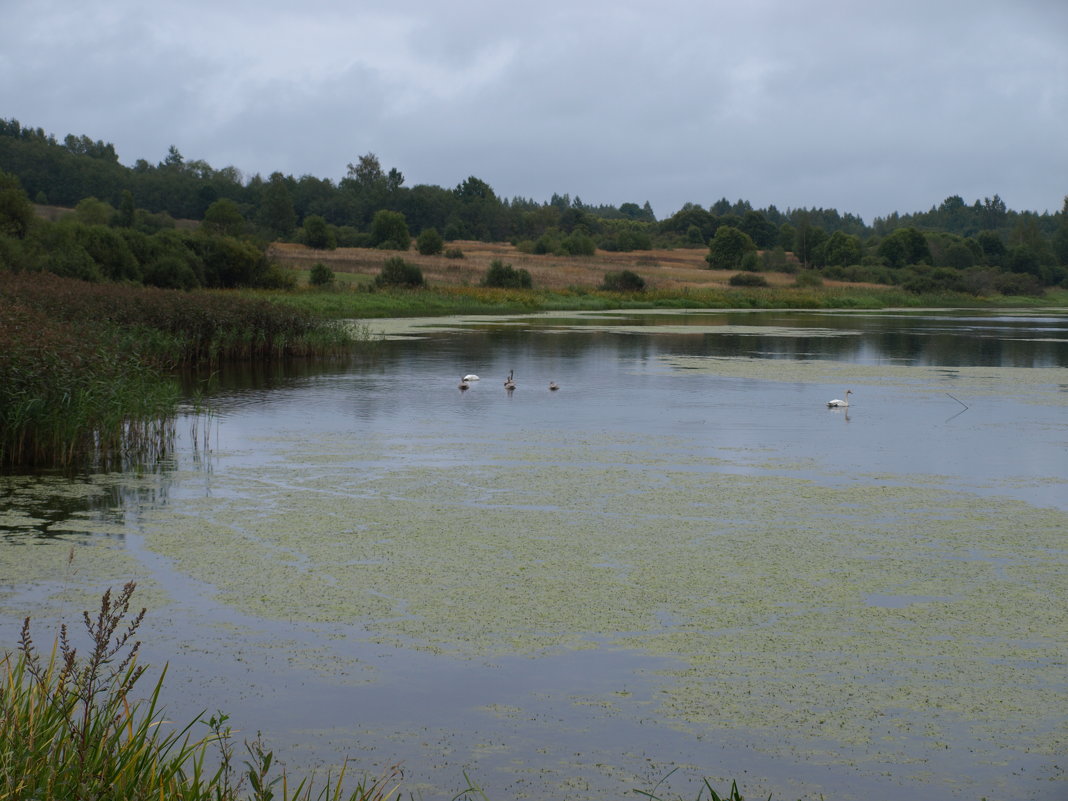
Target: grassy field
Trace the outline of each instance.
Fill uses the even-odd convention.
[[[606,272],[631,270],[645,279],[648,291],[677,292],[727,286],[732,272],[708,270],[705,260],[708,248],[654,250],[619,253],[599,251],[592,257],[537,255],[522,253],[509,243],[489,243],[474,241],[449,242],[448,248],[458,248],[465,254],[463,259],[449,259],[441,255],[424,256],[413,250],[406,253],[358,248],[339,248],[332,251],[312,250],[298,244],[276,243],[270,246],[269,256],[283,265],[300,270],[308,270],[318,261],[334,270],[340,282],[352,284],[369,284],[387,258],[398,255],[421,269],[428,283],[434,287],[478,286],[493,260],[498,259],[517,268],[529,271],[535,288],[557,292],[580,287],[592,289],[602,284]],[[771,286],[787,286],[793,284],[795,276],[785,273],[762,273]]]
[[[825,280],[820,286],[797,287],[795,272],[761,272],[769,286],[758,288],[730,287],[732,272],[706,269],[704,248],[611,253],[600,251],[593,257],[564,257],[524,254],[506,243],[452,242],[464,252],[464,259],[448,259],[443,256],[423,256],[412,250],[402,255],[405,260],[421,268],[428,288],[417,290],[370,290],[386,259],[399,255],[396,251],[350,248],[328,251],[312,250],[300,245],[275,243],[269,250],[272,259],[298,273],[298,292],[267,294],[271,298],[323,317],[362,318],[507,313],[558,310],[596,310],[625,308],[854,309],[957,307],[1043,307],[1068,305],[1068,290],[1052,290],[1043,298],[994,296],[989,298],[953,293],[915,294],[893,286]],[[487,288],[478,286],[495,258],[532,274],[533,290]],[[631,270],[646,280],[646,290],[637,294],[599,291],[606,273]],[[309,272],[315,263],[323,263],[335,273],[335,286],[329,290],[308,287]]]

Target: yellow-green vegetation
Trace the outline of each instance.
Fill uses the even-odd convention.
[[[221,602],[258,617],[362,625],[376,641],[468,658],[547,653],[611,645],[679,661],[665,671],[658,715],[686,728],[741,731],[761,749],[785,759],[802,753],[808,762],[923,773],[930,751],[952,749],[962,738],[991,760],[1010,750],[1055,756],[1066,744],[1050,713],[1063,693],[1063,622],[1068,612],[1063,536],[1068,514],[1001,497],[995,487],[963,488],[939,475],[847,474],[813,464],[790,465],[761,452],[699,453],[687,440],[642,434],[576,437],[518,426],[504,451],[495,437],[466,437],[462,448],[440,437],[362,438],[358,453],[335,437],[274,432],[251,443],[286,460],[229,470],[213,479],[213,493],[144,513],[141,525],[146,546],[182,572],[215,587]],[[795,381],[847,378],[853,387],[889,381],[921,393],[939,375],[939,368],[869,368],[826,363],[785,368],[769,361],[693,359],[685,365],[692,371]],[[961,369],[954,385],[971,396],[995,389],[1029,394],[1031,403],[1063,405],[1063,371]],[[801,467],[814,478],[790,475]]]
[[[244,290],[243,294],[295,307],[324,318],[368,318],[470,314],[501,314],[521,312],[564,310],[583,311],[621,309],[798,309],[969,308],[1031,308],[1068,305],[1068,291],[1051,291],[1042,299],[1004,296],[982,299],[969,295],[948,293],[916,294],[893,288],[827,286],[815,288],[786,287],[740,288],[733,287],[672,290],[648,290],[642,293],[612,292],[589,288],[557,289],[502,289],[489,287],[432,285],[420,290],[384,289],[371,292],[359,287],[291,292]]]
[[[222,713],[179,726],[164,718],[159,699],[166,669],[142,699],[137,685],[147,669],[137,661],[140,644],[135,638],[146,611],[131,613],[130,605],[136,584],[129,581],[117,595],[105,590],[97,613],[82,615],[90,649],[81,657],[73,645],[73,634],[64,626],[49,655],[41,654],[32,638],[29,617],[23,623],[18,650],[0,659],[0,797],[12,801],[67,801],[73,799],[216,801],[322,800],[385,801],[397,793],[398,768],[377,779],[362,778],[351,791],[344,792],[347,764],[317,787],[309,777],[295,781],[275,765],[274,756],[258,738],[245,742],[244,770],[235,764],[233,733]]]

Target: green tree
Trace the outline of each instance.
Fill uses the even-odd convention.
[[[765,249],[775,246],[778,236],[778,231],[775,225],[767,220],[761,212],[749,210],[744,215],[738,228],[748,235],[759,248]]]
[[[237,203],[230,199],[224,198],[214,202],[206,209],[202,224],[205,231],[220,235],[239,236],[244,233],[246,222]]]
[[[812,223],[812,212],[801,212],[794,217],[795,232],[792,250],[803,265],[811,265],[815,260],[815,255],[828,236],[825,230]]]
[[[1068,266],[1068,195],[1064,199],[1064,205],[1060,214],[1060,219],[1056,230],[1052,239],[1052,247],[1054,255],[1058,263],[1062,265]]]
[[[355,164],[351,163],[347,165],[348,172],[346,177],[351,181],[361,190],[366,191],[385,186],[387,180],[379,159],[375,154],[370,152],[358,158]]]
[[[321,215],[310,215],[305,218],[303,226],[303,236],[304,244],[313,249],[336,249],[336,238],[326,220]]]
[[[88,225],[107,225],[115,214],[115,209],[109,204],[94,197],[87,197],[79,201],[75,209],[75,216],[78,221]]]
[[[431,227],[423,230],[418,237],[416,241],[417,250],[420,254],[428,256],[440,254],[443,250],[444,246],[444,242],[443,238],[439,233],[436,228]]]
[[[861,241],[857,236],[840,231],[835,231],[822,245],[816,255],[816,262],[821,265],[846,266],[860,263],[863,252]]]
[[[285,177],[280,172],[275,172],[271,176],[265,189],[259,212],[259,223],[276,237],[281,238],[287,238],[292,232],[296,224],[296,218],[295,209]]]
[[[883,239],[877,249],[878,255],[885,259],[890,266],[897,268],[907,265],[924,264],[931,264],[932,258],[929,246],[923,234],[913,227],[897,229]]]
[[[404,215],[399,212],[382,209],[375,213],[371,228],[371,246],[379,249],[407,251],[411,244],[411,238]]]
[[[747,252],[756,252],[756,245],[748,235],[736,228],[722,224],[717,230],[710,243],[710,253],[705,257],[711,269],[739,269]]]
[[[34,217],[34,209],[18,178],[14,175],[0,170],[0,234],[20,239],[25,238],[29,230]]]
[[[941,260],[943,265],[949,267],[962,270],[975,266],[975,257],[971,249],[963,242],[954,242],[947,246],[943,251]]]
[[[116,226],[124,228],[131,228],[134,226],[136,211],[133,195],[128,189],[124,189],[121,196],[120,206],[115,219]]]
[[[982,251],[983,259],[986,264],[994,266],[1001,266],[1004,262],[1007,251],[1005,243],[996,231],[990,230],[985,230],[979,232],[976,236],[976,240]]]

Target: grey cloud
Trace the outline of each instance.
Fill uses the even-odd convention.
[[[662,4],[547,1],[534,6],[475,0],[446,4],[401,0],[385,8],[359,3],[321,2],[297,9],[279,2],[152,4],[12,1],[0,41],[0,114],[63,135],[70,132],[113,141],[125,163],[160,160],[173,143],[187,156],[250,173],[275,171],[340,179],[347,163],[369,150],[414,182],[453,186],[472,173],[489,182],[500,195],[542,198],[563,191],[592,203],[651,202],[660,217],[691,201],[707,205],[724,196],[777,207],[824,206],[871,217],[926,208],[955,193],[970,201],[999,193],[1012,207],[1057,210],[1067,189],[1068,155],[1061,141],[1068,109],[1068,3],[1042,2],[795,2],[764,0],[745,4],[667,0]]]

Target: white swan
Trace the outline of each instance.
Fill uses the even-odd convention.
[[[828,408],[847,407],[850,405],[848,399],[850,394],[852,394],[852,390],[847,390],[845,394],[845,399],[834,399],[827,402]]]
[[[550,382],[548,387],[550,391],[555,391],[559,389],[559,385],[554,382]]]
[[[479,376],[472,374],[468,374],[463,377],[463,381],[467,382],[480,380]]]

